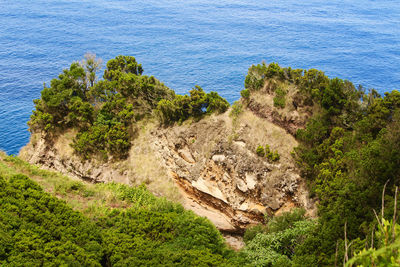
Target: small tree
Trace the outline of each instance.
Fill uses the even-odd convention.
[[[101,69],[102,65],[102,60],[97,58],[95,54],[90,53],[86,53],[84,56],[84,60],[82,61],[81,66],[85,69],[86,73],[86,78],[87,86],[86,90],[87,90],[91,87],[93,87],[97,78],[97,72]]]

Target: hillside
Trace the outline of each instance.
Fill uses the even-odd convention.
[[[94,185],[71,179],[58,173],[42,170],[23,161],[16,157],[2,155],[0,161],[0,226],[0,264],[18,266],[64,265],[69,266],[85,265],[96,266],[146,266],[163,265],[186,266],[227,265],[233,263],[235,254],[227,249],[220,234],[206,219],[196,216],[191,212],[186,211],[180,206],[161,198],[156,198],[143,186],[135,188],[113,183]]]
[[[395,227],[397,218],[396,194],[400,169],[400,152],[399,127],[400,93],[396,91],[380,96],[374,89],[367,92],[361,87],[357,88],[349,81],[328,77],[321,71],[284,68],[275,63],[253,66],[249,69],[241,99],[231,106],[215,92],[206,93],[198,86],[189,91],[189,95],[176,95],[155,78],[142,75],[143,70],[133,57],[119,57],[108,62],[102,80],[89,79],[88,65],[75,63],[42,91],[42,99],[35,100],[36,108],[29,123],[32,136],[30,143],[21,151],[20,156],[27,161],[94,183],[120,182],[129,185],[145,184],[154,194],[182,203],[185,208],[207,217],[225,234],[244,235],[246,246],[242,252],[248,263],[264,266],[332,266],[341,258],[346,263],[351,256],[365,248],[369,249],[352,263],[389,259],[394,255],[389,253],[376,255],[374,244],[383,251],[390,245],[397,244]],[[391,241],[382,242],[379,235],[374,236],[375,220],[374,210],[382,210],[380,225],[392,218],[392,230],[385,229],[393,234]],[[381,204],[381,194],[386,189],[386,201]],[[310,215],[319,219],[313,221],[303,216]],[[295,207],[304,208],[304,212],[298,211]]]
[[[119,182],[131,185],[146,184],[150,191],[157,195],[182,203],[184,207],[210,219],[219,229],[226,233],[243,233],[245,228],[264,221],[264,214],[272,215],[296,207],[305,207],[310,213],[315,215],[314,206],[310,200],[291,153],[298,144],[292,134],[296,126],[290,130],[284,122],[280,124],[268,117],[263,116],[261,109],[254,113],[254,104],[238,103],[232,108],[221,114],[205,112],[197,118],[192,106],[200,106],[201,99],[206,94],[197,88],[191,91],[190,99],[192,107],[188,114],[175,116],[163,106],[170,107],[164,98],[158,105],[156,113],[161,111],[161,126],[151,114],[145,118],[133,122],[131,127],[137,129],[130,142],[130,148],[126,153],[126,157],[115,160],[100,160],[95,155],[82,159],[82,154],[77,153],[73,145],[79,135],[79,127],[68,127],[60,133],[55,132],[50,138],[48,133],[33,131],[30,143],[21,151],[20,156],[27,161],[91,182]],[[269,145],[271,150],[276,152],[280,158],[277,162],[257,155],[256,150],[259,145]],[[186,97],[176,96],[172,101],[175,108]],[[173,125],[174,119],[182,122]],[[138,112],[143,112],[136,103]],[[279,110],[272,105],[270,110]],[[268,107],[268,103],[264,103],[263,107]],[[125,101],[130,101],[128,96]]]

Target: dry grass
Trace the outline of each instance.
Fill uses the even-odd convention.
[[[180,202],[181,196],[173,180],[169,175],[167,170],[162,163],[162,159],[158,157],[157,153],[153,144],[154,139],[150,132],[156,128],[155,123],[146,121],[148,122],[141,122],[138,126],[140,132],[138,136],[134,141],[127,160],[120,163],[120,167],[134,174],[130,179],[130,183],[136,185],[144,183],[151,192],[157,196],[163,196],[172,201],[176,202]]]
[[[71,145],[73,142],[73,140],[77,133],[77,130],[75,129],[68,129],[67,131],[58,137],[54,145],[54,147],[58,150],[56,151],[61,151],[63,152],[63,156],[67,158],[68,157],[73,157],[74,155],[74,151]]]
[[[274,101],[275,93],[273,92],[268,93],[265,86],[262,90],[251,92],[251,99],[256,102],[264,106],[267,106],[275,110],[282,117],[286,117],[291,115],[289,114],[296,110],[293,104],[293,98],[298,91],[295,85],[284,82],[277,81],[277,86],[281,88],[286,91],[285,100],[285,108],[274,107]]]
[[[110,167],[120,173],[113,176],[113,182],[135,185],[145,184],[149,190],[157,196],[163,196],[172,201],[176,202],[180,200],[180,195],[173,180],[169,176],[167,171],[161,162],[161,159],[157,158],[157,154],[152,143],[154,141],[150,133],[151,130],[155,128],[156,122],[146,120],[137,123],[137,129],[138,133],[137,137],[133,142],[129,157],[125,160],[112,163]],[[70,145],[78,132],[75,130],[68,130],[54,140],[54,147],[58,152],[61,159],[72,159],[80,162],[81,159],[74,154],[74,150]],[[37,139],[41,136],[32,135],[30,144],[20,151],[21,158],[27,160],[32,154],[35,148],[33,145],[33,138]],[[95,157],[90,160],[90,164],[95,167],[104,163]],[[87,175],[90,175],[91,170],[87,170]]]
[[[255,115],[251,112],[245,109],[239,117],[239,123],[243,125],[247,124],[251,130],[251,132],[249,132],[244,136],[239,137],[246,142],[249,147],[254,147],[254,152],[258,145],[269,145],[272,150],[277,150],[278,152],[284,160],[283,161],[291,159],[291,155],[290,154],[293,150],[298,144],[294,137],[289,134],[283,129],[268,121],[260,118]]]

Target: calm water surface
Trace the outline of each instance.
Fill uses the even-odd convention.
[[[0,0],[0,148],[10,154],[15,154],[30,140],[26,124],[33,108],[32,100],[39,97],[44,82],[48,83],[73,61],[80,60],[86,52],[96,53],[104,62],[120,54],[135,56],[143,66],[146,74],[155,76],[178,93],[185,93],[197,83],[207,91],[217,91],[231,102],[238,99],[248,67],[263,60],[297,68],[317,68],[323,70],[331,77],[338,76],[369,88],[376,88],[380,93],[400,88],[400,1],[329,1],[314,0],[303,3],[299,1],[257,1],[223,0],[219,1],[203,0],[167,1],[163,0],[137,1],[115,0],[108,1],[96,0],[86,1]]]

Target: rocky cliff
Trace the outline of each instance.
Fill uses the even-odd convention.
[[[19,152],[22,158],[32,163],[92,182],[120,182],[128,184],[146,183],[152,192],[182,203],[185,207],[200,215],[208,217],[221,231],[231,233],[242,233],[247,226],[263,221],[265,214],[273,215],[296,206],[305,207],[312,215],[315,206],[309,199],[305,186],[292,158],[291,153],[298,144],[292,134],[297,128],[303,126],[307,116],[300,117],[298,111],[292,104],[285,111],[285,115],[279,114],[269,98],[262,102],[255,93],[247,103],[235,107],[241,111],[234,114],[231,110],[220,115],[212,115],[197,121],[189,121],[173,127],[162,127],[154,122],[147,122],[140,125],[138,137],[133,141],[128,159],[121,161],[100,162],[93,160],[83,161],[75,155],[69,144],[74,136],[74,131],[68,131],[50,140],[42,134],[33,134],[29,144]],[[280,160],[272,163],[265,157],[261,157],[256,154],[257,145],[268,145],[280,154]]]

